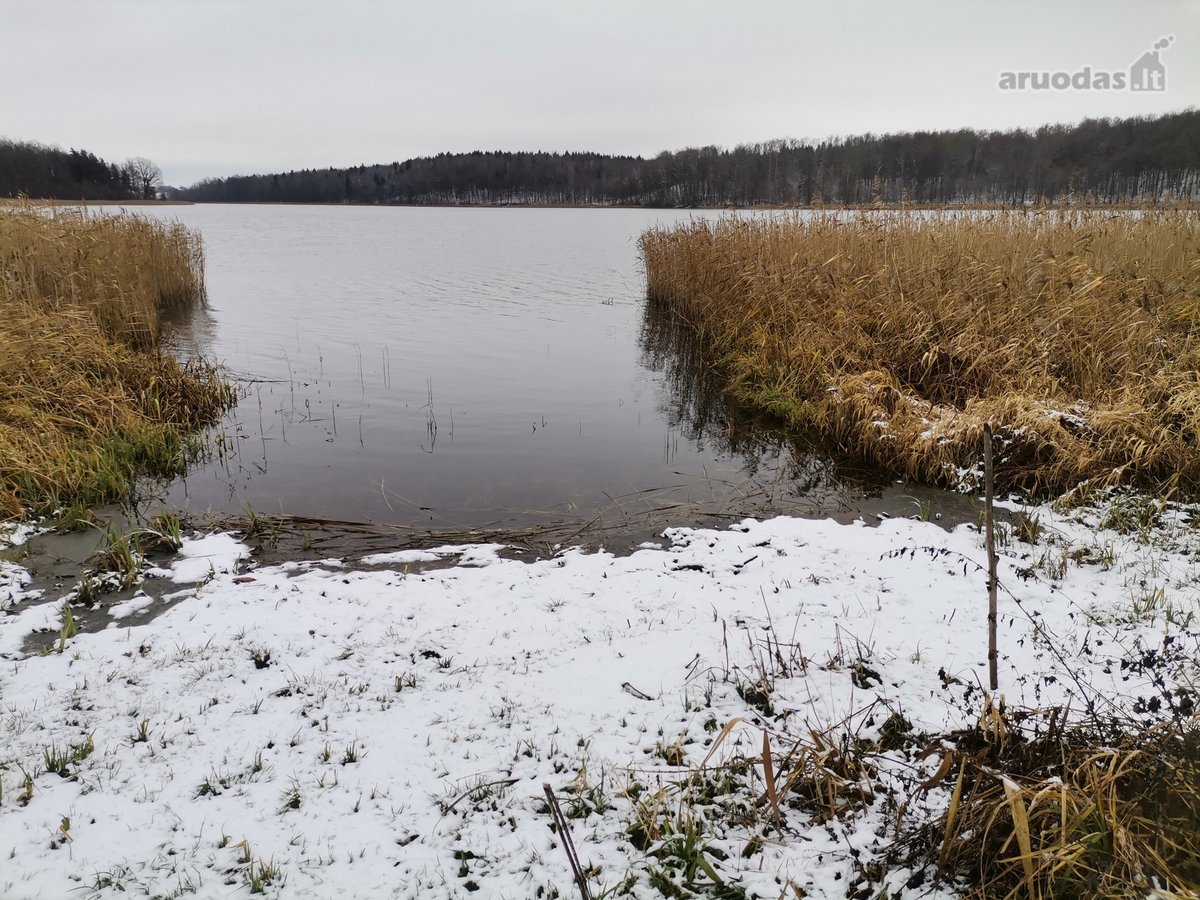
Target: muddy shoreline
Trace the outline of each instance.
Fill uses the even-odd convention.
[[[299,572],[324,565],[351,570],[385,569],[386,565],[370,563],[371,555],[466,545],[503,545],[497,556],[531,563],[557,556],[568,548],[626,556],[645,546],[664,544],[663,531],[677,527],[724,529],[747,518],[772,518],[778,514],[814,520],[829,519],[846,526],[859,520],[872,527],[894,517],[930,521],[949,531],[963,524],[978,524],[983,507],[981,498],[897,482],[875,492],[847,491],[836,497],[802,497],[757,516],[698,510],[678,519],[659,514],[616,509],[605,509],[589,520],[554,520],[523,526],[453,530],[426,530],[398,524],[341,521],[298,516],[204,517],[185,522],[185,534],[230,532],[252,549],[243,567],[248,576],[258,567],[294,564]],[[102,585],[91,603],[71,602],[78,632],[146,624],[195,592],[159,575],[172,563],[173,554],[159,549],[146,555],[145,574],[131,588],[105,584],[105,570],[96,563],[111,534],[127,533],[138,524],[116,506],[96,510],[97,525],[72,532],[45,531],[16,546],[0,551],[0,559],[22,566],[30,577],[27,589],[41,594],[20,604],[21,608],[58,603],[76,594],[87,577]],[[22,651],[37,653],[54,648],[60,633],[49,628],[29,636]],[[411,572],[425,572],[457,565],[456,556],[416,561],[405,565]],[[131,614],[112,615],[114,609],[142,597],[149,599]],[[1016,518],[1010,513],[998,509],[1001,520]]]

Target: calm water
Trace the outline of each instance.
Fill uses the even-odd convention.
[[[645,227],[687,220],[693,212],[622,210],[196,206],[160,208],[152,214],[177,219],[202,232],[207,246],[209,306],[177,324],[179,349],[217,359],[246,381],[246,396],[219,430],[226,452],[169,489],[168,501],[197,511],[274,513],[446,527],[526,524],[555,519],[646,519],[663,522],[837,505],[828,465],[743,422],[713,391],[682,331],[646,302],[635,242]]]

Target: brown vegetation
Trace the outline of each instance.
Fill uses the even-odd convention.
[[[664,303],[699,334],[735,397],[801,428],[816,430],[835,446],[893,472],[938,484],[970,484],[979,459],[982,425],[990,420],[996,428],[1001,485],[1033,491],[1068,489],[1081,481],[1137,483],[1194,490],[1200,482],[1200,375],[1200,219],[1184,210],[1137,213],[1056,210],[1043,212],[818,214],[810,218],[735,218],[647,232],[641,241],[651,301]]]
[[[138,473],[169,475],[181,471],[192,445],[187,433],[212,420],[231,399],[231,391],[209,367],[184,365],[158,349],[162,310],[203,301],[203,251],[199,238],[178,225],[159,223],[132,216],[94,216],[82,211],[50,213],[26,206],[0,211],[0,518],[51,510],[63,503],[95,503],[120,498]]]
[[[929,837],[928,863],[975,886],[972,896],[1002,898],[1058,898],[1193,897],[1200,880],[1200,739],[1195,718],[1177,718],[1146,727],[1129,726],[1116,736],[1080,724],[1063,731],[1052,726],[1031,739],[1023,736],[1001,713],[990,707],[977,731],[960,736],[956,749],[947,753],[947,784],[951,789],[951,802],[942,818],[913,840],[914,846]]]

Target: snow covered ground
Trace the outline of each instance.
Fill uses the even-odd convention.
[[[914,816],[936,816],[945,792],[914,790],[939,761],[879,739],[903,717],[914,734],[936,735],[974,722],[987,680],[985,558],[979,531],[907,520],[887,520],[878,527],[782,518],[722,530],[673,529],[655,546],[622,557],[573,550],[530,563],[499,558],[496,545],[397,553],[351,568],[336,562],[258,567],[232,536],[213,535],[190,540],[169,573],[187,596],[156,616],[149,596],[113,606],[108,630],[63,638],[63,652],[32,656],[20,648],[31,630],[62,628],[61,606],[23,596],[20,569],[0,572],[0,897],[123,896],[433,897],[518,898],[579,896],[542,787],[550,783],[566,814],[593,895],[664,896],[655,883],[724,883],[722,897],[845,897],[891,840],[898,801]],[[1197,541],[1182,512],[1166,512],[1154,524],[1095,512],[1073,518],[1039,507],[1026,528],[1033,545],[1009,536],[1001,550],[1000,682],[1009,704],[1089,703],[1144,710],[1162,693],[1150,673],[1119,663],[1165,647],[1196,658]],[[735,799],[763,793],[763,734],[779,765],[797,740],[818,747],[850,734],[873,762],[876,785],[838,819],[822,816],[817,805],[783,797],[779,830],[769,807]],[[706,772],[730,772],[731,795],[684,804],[686,779],[704,764]],[[887,875],[892,897],[906,895],[907,871]],[[953,888],[924,882],[912,895],[953,896]],[[431,557],[458,559],[457,566],[421,571]]]

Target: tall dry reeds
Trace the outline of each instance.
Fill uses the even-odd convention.
[[[203,249],[199,238],[179,225],[130,216],[96,216],[77,211],[48,211],[25,206],[0,211],[0,518],[50,510],[62,503],[96,503],[120,498],[137,473],[174,474],[185,464],[190,431],[212,420],[229,401],[232,394],[211,369],[185,366],[157,349],[162,311],[203,301]]]
[[[4,265],[0,287],[0,303],[26,305],[44,311],[85,310],[107,336],[137,347],[153,347],[158,337],[160,314],[165,309],[203,301],[204,295],[204,253],[201,238],[177,223],[162,222],[132,215],[103,215],[77,208],[52,210],[26,205],[0,211],[0,258]]]
[[[969,897],[1073,900],[1148,897],[1188,900],[1200,896],[1200,736],[1195,718],[1174,719],[1143,727],[1125,722],[1120,734],[1102,733],[1081,724],[1062,731],[1053,727],[1030,738],[1010,729],[1002,715],[991,709],[992,724],[960,736],[955,750],[947,752],[942,770],[951,800],[941,819],[905,838],[912,865],[924,863],[973,887]]]
[[[700,334],[736,398],[824,436],[836,447],[895,472],[934,483],[959,485],[977,470],[984,422],[996,427],[1000,484],[1033,491],[1060,490],[1089,479],[1196,488],[1200,481],[1200,375],[1200,223],[1191,211],[1118,212],[1060,210],[1043,212],[818,214],[811,218],[734,218],[648,232],[640,239],[651,302],[665,304]]]

